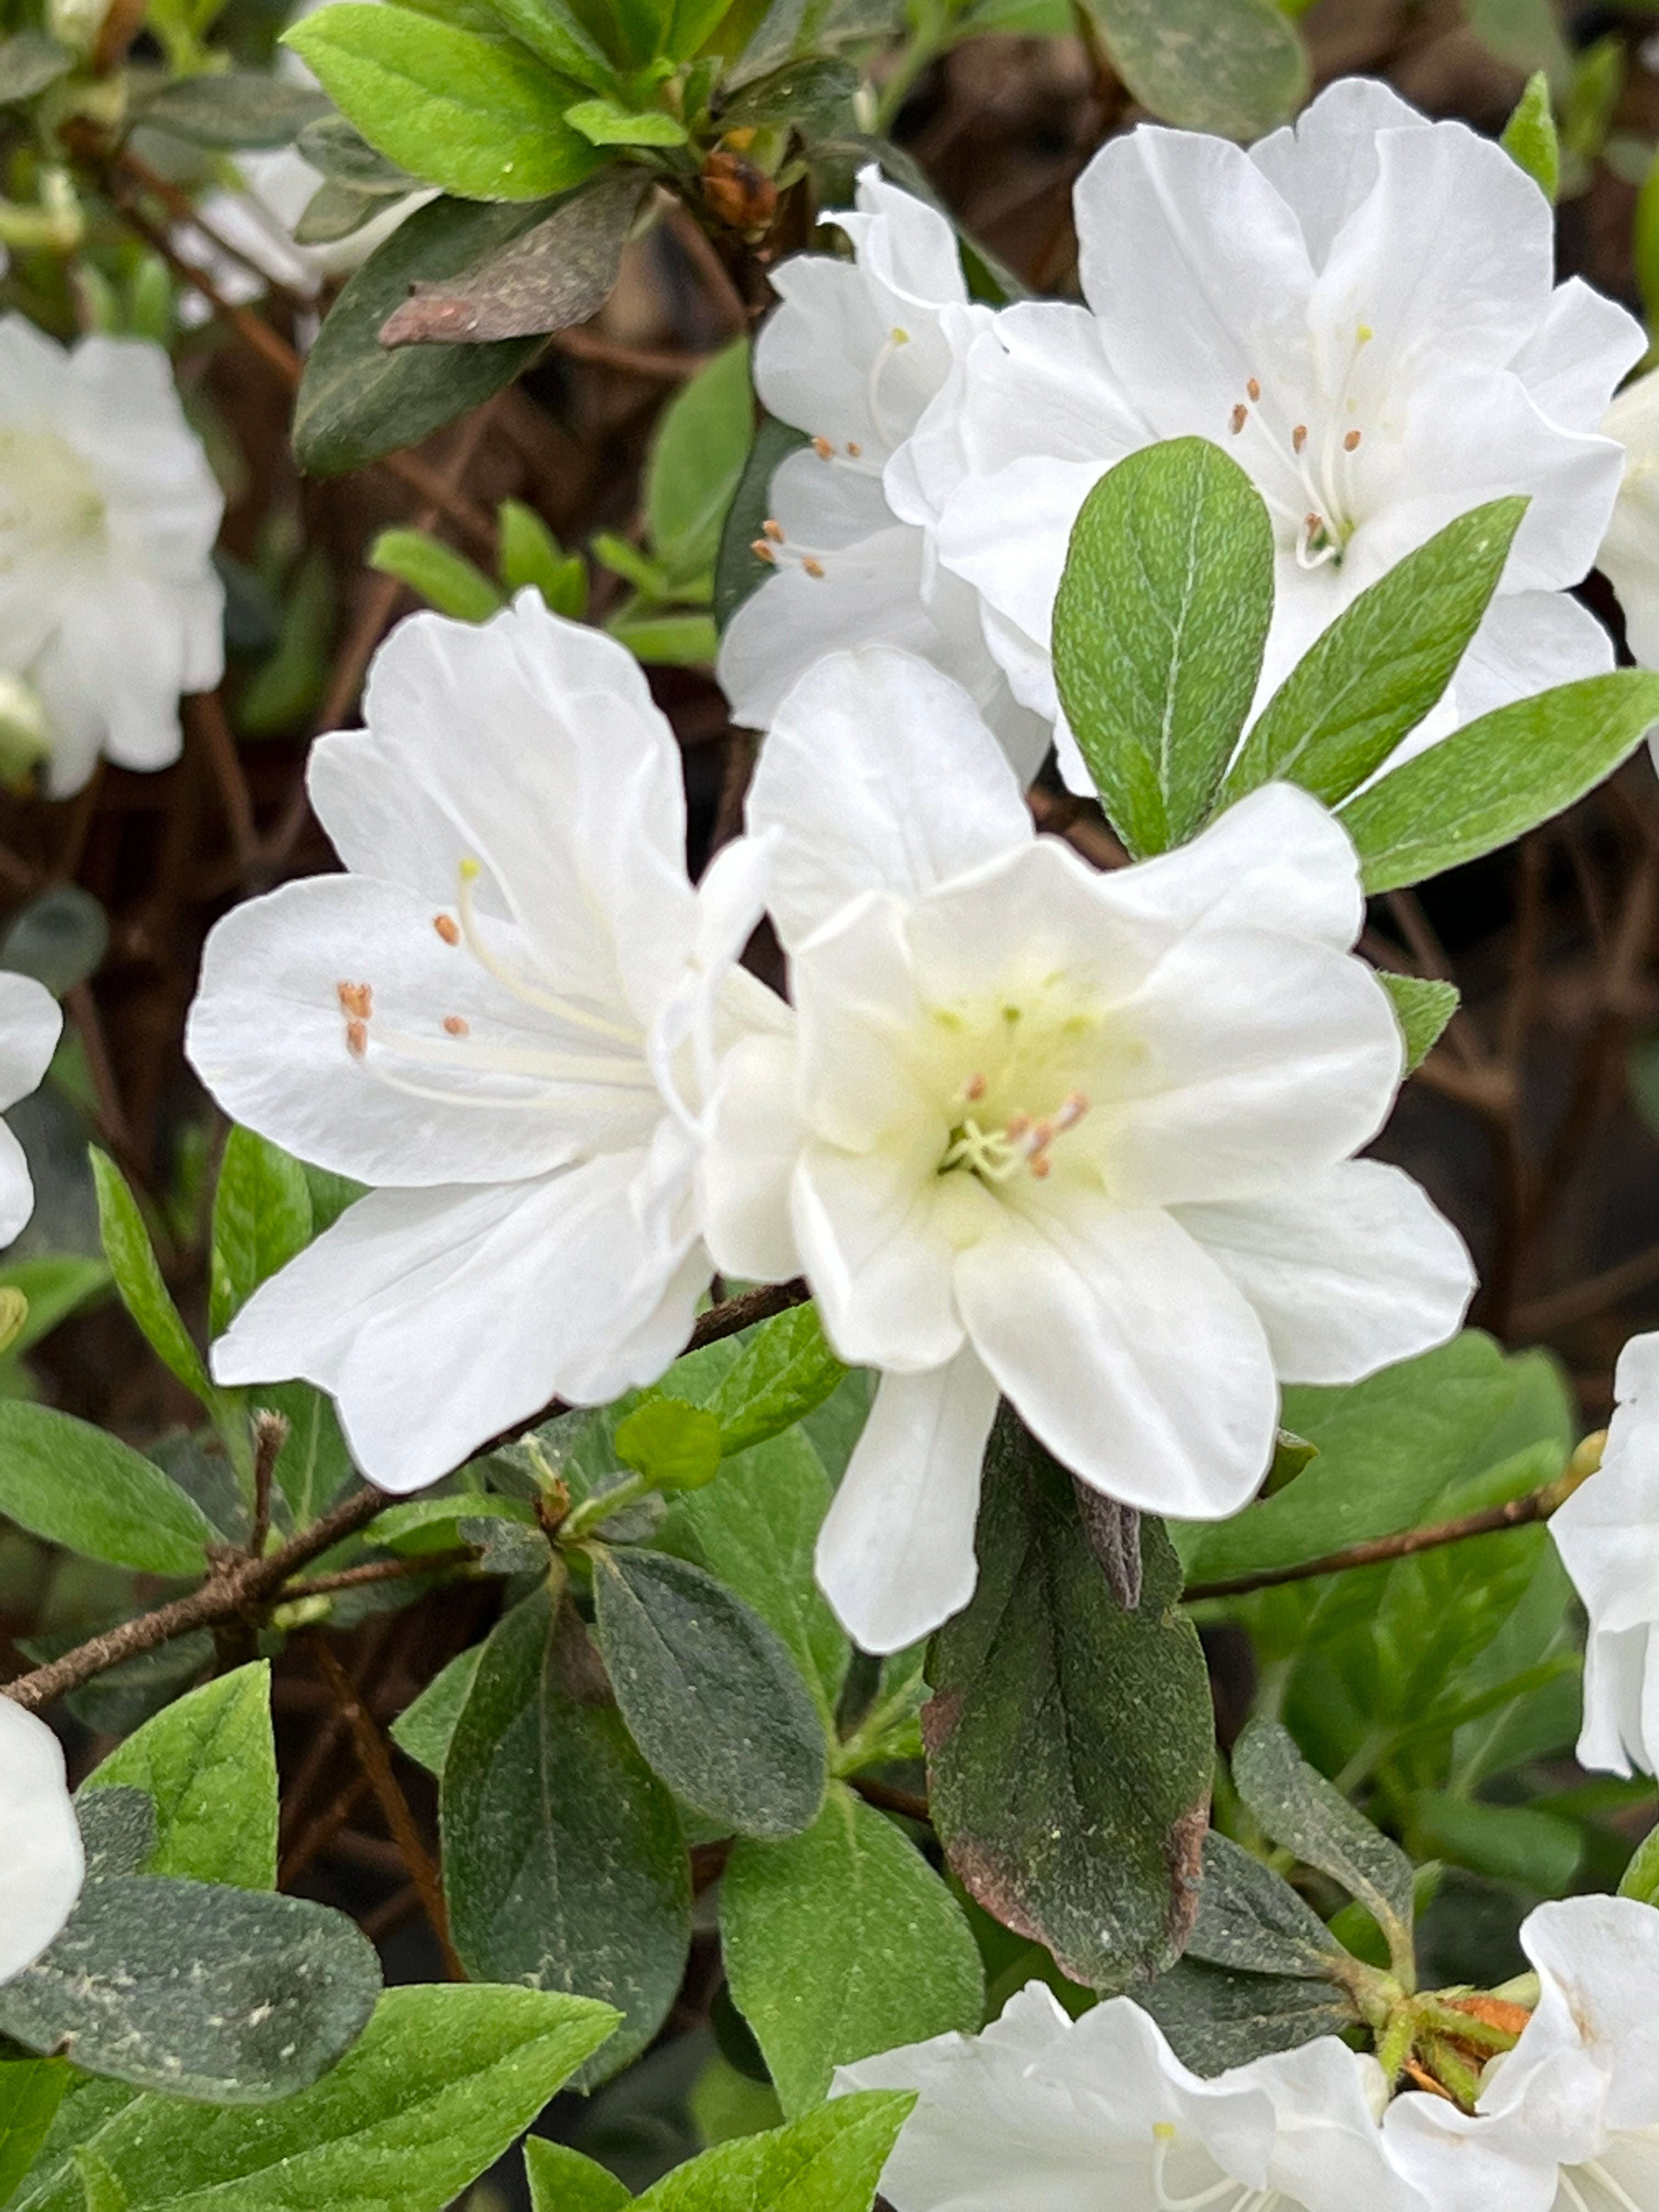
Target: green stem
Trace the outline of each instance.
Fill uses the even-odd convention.
[[[836,1778],[844,1778],[881,1755],[884,1739],[896,1723],[909,1718],[915,1686],[912,1679],[901,1685],[890,1696],[871,1709],[856,1727],[833,1751],[830,1771]]]
[[[564,1546],[579,1542],[611,1516],[650,1493],[656,1486],[645,1475],[635,1472],[607,1490],[593,1494],[572,1510],[558,1531],[558,1541]]]

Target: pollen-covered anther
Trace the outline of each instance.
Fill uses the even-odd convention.
[[[983,1073],[976,1072],[969,1077],[962,1087],[960,1096],[964,1102],[972,1103],[982,1099],[988,1088],[987,1079]]]
[[[785,542],[785,533],[781,526],[775,518],[766,518],[762,526],[763,536],[774,544],[780,544]]]
[[[856,459],[861,458],[863,449],[860,444],[853,441],[848,441],[846,447],[846,452],[850,458]]]
[[[776,565],[776,554],[774,547],[765,538],[759,538],[751,542],[750,550],[755,556],[768,565]]]
[[[816,579],[822,579],[826,573],[823,563],[811,556],[803,557],[801,565],[806,574]]]
[[[1352,428],[1345,435],[1342,441],[1344,451],[1352,453],[1358,447],[1362,441],[1362,431],[1358,428]]]
[[[459,1015],[450,1015],[443,1018],[442,1027],[446,1034],[455,1038],[465,1037],[470,1032],[470,1024],[465,1018]]]
[[[1309,428],[1307,423],[1297,423],[1293,428],[1291,436],[1293,450],[1297,455],[1301,454],[1306,446],[1309,435]]]
[[[367,1021],[373,1016],[372,988],[369,984],[342,981],[337,984],[337,994],[342,1010],[349,1016],[361,1021]]]
[[[1253,376],[1247,380],[1247,392],[1251,403],[1259,402],[1261,396],[1261,387],[1258,380]]]
[[[1234,435],[1240,434],[1244,428],[1249,418],[1249,408],[1244,403],[1241,402],[1235,404],[1231,411],[1231,429]]]
[[[835,449],[831,441],[822,435],[817,435],[811,441],[812,449],[820,459],[827,461],[834,458]]]
[[[441,913],[434,917],[434,928],[441,941],[452,948],[459,946],[461,942],[461,933],[458,924],[451,915]]]
[[[348,1049],[352,1056],[361,1059],[366,1057],[368,1038],[368,1023],[362,1018],[353,1018],[348,1020],[346,1026],[346,1036]]]

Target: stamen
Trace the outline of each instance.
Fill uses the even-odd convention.
[[[1243,403],[1237,403],[1231,410],[1231,433],[1236,435],[1242,432],[1249,417],[1249,407]]]
[[[776,566],[776,553],[772,544],[763,537],[751,542],[750,550],[753,555],[763,562],[771,566]]]
[[[774,518],[767,518],[762,525],[763,535],[769,540],[779,544],[785,543],[785,533],[780,523]]]
[[[822,435],[813,437],[811,442],[813,450],[820,459],[827,461],[834,457],[834,447],[829,440]]]
[[[368,984],[342,981],[337,984],[337,994],[343,1011],[349,1016],[362,1021],[368,1021],[372,1016],[372,987]]]
[[[451,1015],[444,1018],[442,1026],[447,1035],[459,1038],[466,1037],[470,1033],[470,1025],[464,1017]]]
[[[459,864],[460,889],[458,904],[461,933],[470,951],[481,966],[517,999],[571,1024],[637,1048],[641,1038],[637,1030],[593,1014],[556,995],[539,990],[509,969],[490,952],[478,932],[472,886],[483,872],[481,862],[468,855]]]
[[[1010,1139],[1018,1140],[1030,1130],[1031,1124],[1030,1116],[1023,1111],[1017,1111],[1009,1117],[1006,1126],[1006,1134]]]
[[[1176,2141],[1177,2132],[1172,2123],[1160,2122],[1152,2124],[1154,2143],[1152,2180],[1153,2197],[1158,2212],[1197,2212],[1229,2197],[1233,2200],[1229,2212],[1249,2212],[1272,2201],[1273,2191],[1261,2193],[1228,2176],[1208,2188],[1184,2198],[1169,2194],[1166,2180],[1166,2166],[1170,2151]]]
[[[367,1024],[360,1018],[349,1019],[346,1027],[347,1048],[353,1057],[363,1059],[367,1053],[368,1033]]]
[[[1612,2196],[1621,2209],[1621,2212],[1641,2212],[1641,2209],[1626,2189],[1599,2160],[1585,2162],[1583,2171],[1593,2179],[1596,2184]],[[1567,2182],[1568,2176],[1564,2172],[1559,2176],[1564,2185]]]
[[[960,1095],[963,1100],[969,1103],[976,1103],[984,1097],[988,1085],[987,1079],[981,1073],[974,1073],[963,1085]]]
[[[895,325],[872,360],[866,380],[866,402],[871,417],[878,430],[890,445],[898,443],[881,410],[879,391],[881,380],[886,368],[898,349],[910,343],[910,334],[901,326]]]
[[[1259,402],[1261,396],[1261,387],[1258,380],[1253,376],[1248,380],[1246,387],[1249,397],[1252,403]]]
[[[814,557],[806,556],[802,559],[802,568],[808,575],[816,579],[822,579],[826,573],[823,564]]]
[[[434,917],[434,928],[440,938],[447,946],[457,947],[461,944],[461,932],[453,919],[447,915],[441,914]]]
[[[861,458],[862,453],[862,447],[855,441],[848,441],[846,447],[847,453],[849,457],[854,459]]]
[[[1291,438],[1293,451],[1298,457],[1303,452],[1309,438],[1309,429],[1306,423],[1297,423],[1292,429]]]
[[[1358,428],[1346,432],[1342,441],[1344,450],[1351,453],[1358,448],[1362,440],[1362,433]]]

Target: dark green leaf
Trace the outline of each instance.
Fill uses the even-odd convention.
[[[534,61],[517,44],[489,39],[401,8],[388,9],[362,0],[340,0],[293,26],[285,36],[367,142],[409,173],[463,198],[526,203],[571,189],[599,167],[605,157],[562,119],[577,88]]]
[[[1199,1909],[1184,1955],[1209,1964],[1250,1972],[1316,1979],[1341,1979],[1345,1953],[1315,1912],[1279,1875],[1213,1830],[1205,1838]]]
[[[27,902],[11,920],[0,943],[0,966],[33,976],[58,997],[90,978],[102,963],[109,942],[109,920],[99,899],[76,884],[57,884]]]
[[[116,1875],[143,1872],[155,1850],[158,1833],[157,1809],[154,1801],[143,1787],[122,1785],[94,1790],[88,1784],[76,1794],[74,1807],[85,1856],[85,1881],[90,1882]]]
[[[1343,1991],[1329,1982],[1230,1970],[1184,1959],[1136,1996],[1161,2027],[1180,2060],[1202,2076],[1210,2077],[1269,2053],[1292,2049],[1322,2036],[1343,2034],[1359,2018],[1355,2006]]]
[[[294,419],[294,447],[302,469],[326,477],[358,468],[398,447],[420,444],[433,431],[473,408],[513,381],[538,351],[538,340],[524,338],[488,345],[386,349],[379,343],[381,327],[417,280],[436,283],[461,276],[546,216],[547,205],[490,207],[445,199],[419,210],[380,245],[347,284],[328,314],[307,360]]]
[[[290,145],[305,126],[330,113],[330,102],[323,92],[263,71],[232,70],[176,78],[140,105],[137,118],[146,126],[165,130],[174,136],[210,147],[273,148]]]
[[[736,1833],[773,1840],[796,1834],[817,1818],[829,1776],[824,1729],[797,1665],[778,1633],[703,1570],[665,1553],[593,1547],[595,1626],[608,1673],[629,1730],[657,1774],[692,1808]]]
[[[406,583],[428,606],[448,617],[477,623],[500,611],[505,603],[501,592],[474,562],[425,531],[397,526],[380,532],[368,555],[368,566]]]
[[[36,2158],[68,2086],[71,2069],[64,2059],[12,2059],[0,2062],[0,2203],[8,2203]]]
[[[502,2154],[570,2075],[603,2043],[614,2015],[598,2003],[521,1989],[426,1985],[387,1990],[356,2047],[317,2086],[272,2109],[208,2114],[172,2098],[138,2098],[106,2121],[92,2139],[96,2152],[126,2189],[133,2212],[440,2212]],[[82,2212],[73,2182],[56,2177],[44,2191],[26,2197],[18,2212]]]
[[[1337,1882],[1374,1916],[1398,1966],[1413,1957],[1413,1869],[1402,1850],[1362,1816],[1328,1780],[1304,1759],[1289,1732],[1275,1723],[1259,1718],[1249,1723],[1234,1747],[1231,1763],[1234,1784],[1245,1804],[1269,1838]]]
[[[155,1466],[106,1431],[44,1406],[14,1400],[0,1401],[0,1512],[32,1533],[89,1558],[156,1575],[180,1577],[201,1575],[206,1569],[205,1548],[215,1532],[202,1511]]]
[[[419,182],[368,144],[343,117],[332,110],[306,126],[298,136],[298,150],[325,179],[376,198],[399,197],[415,189]]]
[[[391,1725],[390,1733],[404,1753],[435,1776],[442,1775],[454,1729],[483,1656],[484,1646],[481,1644],[467,1649],[449,1662]]]
[[[720,110],[722,130],[791,125],[806,141],[851,128],[854,98],[860,83],[859,71],[842,61],[808,59],[790,64],[769,76],[749,83]]]
[[[754,407],[750,382],[750,350],[745,338],[726,346],[678,395],[660,416],[647,465],[645,483],[646,515],[653,549],[672,584],[685,584],[713,571],[720,544],[722,526],[742,478],[754,434]]]
[[[1460,993],[1454,983],[1378,970],[1378,979],[1390,995],[1406,1047],[1405,1073],[1410,1075],[1422,1064],[1457,1010]]]
[[[809,442],[806,434],[769,416],[762,416],[721,529],[714,568],[713,605],[716,623],[722,633],[738,610],[772,572],[752,551],[752,544],[762,538],[762,525],[770,514],[772,478],[784,459]]]
[[[867,2093],[837,2100],[783,2128],[723,2143],[667,2175],[639,2201],[641,2212],[866,2212],[915,2098],[904,2094]]]
[[[24,103],[76,67],[76,58],[73,51],[39,31],[22,31],[0,43],[0,106]]]
[[[1170,1965],[1182,1947],[1196,1909],[1200,1854],[1207,1824],[1212,1721],[1206,1668],[1194,1630],[1178,1608],[1181,1572],[1159,1522],[1143,1521],[1144,1584],[1139,1608],[1126,1613],[1107,1589],[1085,1541],[1070,1480],[1004,1406],[991,1436],[978,1528],[979,1584],[969,1607],[939,1632],[928,1669],[934,1698],[923,1712],[934,1822],[951,1866],[969,1892],[1003,1924],[1045,1942],[1073,1980],[1115,1990]]]
[[[1135,854],[1156,854],[1188,839],[1207,817],[1255,694],[1273,604],[1273,539],[1267,508],[1246,473],[1211,441],[1190,436],[1145,448],[1115,465],[1091,490],[1078,517],[1054,606],[1053,636],[1054,675],[1068,721],[1113,823]]]
[[[441,1789],[445,1877],[456,1950],[477,1978],[592,1994],[617,2005],[624,2019],[599,2062],[607,2074],[636,2054],[653,2035],[679,1987],[690,1933],[690,1870],[673,1802],[633,1745],[577,1619],[542,1589],[520,1605],[491,1634],[449,1743]]]
[[[170,1371],[204,1404],[212,1407],[217,1398],[200,1353],[185,1328],[165,1283],[137,1204],[118,1166],[96,1146],[89,1148],[104,1249],[124,1304],[144,1336]]]
[[[277,1777],[270,1707],[270,1662],[258,1662],[231,1672],[179,1698],[127,1739],[95,1771],[83,1787],[90,1793],[124,1784],[144,1790],[156,1807],[159,1832],[146,1871],[253,1889],[275,1889],[276,1878]]]
[[[837,1781],[813,1827],[786,1844],[738,1842],[720,1888],[722,1948],[732,1996],[756,2034],[787,2114],[803,2112],[823,2097],[836,2066],[954,2029],[970,2033],[981,2021],[984,1985],[978,1951],[961,1910],[918,1850],[893,1824]]]
[[[1553,113],[1548,76],[1541,66],[1534,70],[1501,135],[1501,143],[1516,162],[1533,179],[1552,205],[1556,201],[1560,182],[1560,146]]]
[[[0,1990],[0,2031],[33,2051],[61,2051],[85,2070],[176,2096],[222,2104],[268,2104],[307,2088],[356,2039],[373,2012],[380,1982],[374,1951],[346,1917],[308,1900],[132,1875],[90,1883],[65,1930],[37,1964]]]
[[[617,2212],[635,2202],[631,2191],[605,2167],[565,2145],[533,2136],[525,2141],[524,2155],[532,2212]]]
[[[1376,770],[1439,700],[1485,614],[1528,504],[1524,497],[1491,501],[1448,525],[1358,597],[1321,635],[1264,708],[1225,780],[1224,796],[1229,802],[1275,778],[1291,779],[1334,806]]]
[[[810,1302],[771,1318],[746,1337],[740,1358],[726,1375],[709,1406],[720,1425],[722,1450],[728,1455],[741,1452],[790,1428],[824,1402],[848,1371],[827,1344],[815,1304]]]
[[[313,1208],[305,1170],[297,1160],[248,1129],[235,1127],[228,1133],[216,1190],[213,1213],[210,1328],[214,1337],[222,1333],[252,1292],[307,1247],[313,1234]]]
[[[1435,1852],[1477,1872],[1521,1884],[1545,1897],[1559,1897],[1571,1887],[1585,1853],[1586,1834],[1580,1824],[1536,1807],[1490,1803],[1446,1791],[1429,1791],[1414,1800],[1413,1814],[1423,1838]]]
[[[1659,719],[1659,675],[1627,668],[1580,680],[1493,710],[1392,771],[1342,807],[1339,817],[1359,848],[1366,890],[1375,892],[1410,885],[1505,845],[1565,809],[1611,773]]]
[[[1307,95],[1308,58],[1294,27],[1272,0],[1089,0],[1089,5],[1114,65],[1136,98],[1156,116],[1185,128],[1243,140],[1255,138],[1296,111]]]

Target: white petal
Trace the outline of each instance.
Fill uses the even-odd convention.
[[[30,1170],[24,1149],[9,1126],[0,1121],[0,1248],[12,1242],[27,1225],[33,1212],[34,1194]]]
[[[925,661],[878,645],[820,659],[779,708],[748,798],[748,820],[754,830],[775,829],[781,840],[772,893],[773,912],[785,945],[792,948],[864,890],[885,890],[912,899],[1033,839],[1032,823],[1018,782],[1000,748],[963,690]]]
[[[50,993],[33,977],[0,969],[0,1109],[7,1109],[35,1090],[44,1077],[57,1047],[64,1026],[61,1011]]]
[[[789,1182],[804,1135],[796,1103],[796,1050],[793,1035],[752,1036],[738,1042],[722,1063],[709,1144],[699,1169],[705,1233],[716,1264],[723,1270],[753,1281],[782,1281],[798,1273],[799,1266],[789,1212]]]
[[[956,1356],[963,1332],[952,1300],[952,1272],[963,1218],[992,1218],[995,1204],[962,1176],[941,1176],[937,1168],[945,1144],[925,1128],[908,1143],[896,1139],[858,1155],[810,1144],[796,1165],[791,1186],[791,1219],[795,1249],[820,1305],[825,1333],[842,1359],[906,1372],[929,1370]]]
[[[1540,1905],[1522,1926],[1522,1945],[1545,1985],[1535,2021],[1548,2009],[1558,2018],[1540,2024],[1580,2039],[1609,2080],[1605,2122],[1612,2129],[1659,2126],[1659,1912],[1635,1899],[1590,1894]]]
[[[932,1632],[967,1604],[977,1579],[974,1541],[983,1452],[997,1405],[997,1387],[969,1351],[925,1374],[883,1376],[870,1415],[819,1534],[817,1553],[817,1577],[837,1617],[862,1649],[878,1654],[900,1650]]]
[[[1387,2095],[1376,2063],[1328,2035],[1285,2051],[1273,2053],[1218,2076],[1212,2087],[1253,2085],[1267,2094],[1277,2124],[1269,2179],[1285,2199],[1314,2212],[1347,2212],[1360,2205],[1368,2212],[1425,2212],[1417,2194],[1389,2166],[1370,2098]]]
[[[1599,428],[1619,384],[1645,352],[1645,332],[1633,314],[1575,276],[1556,287],[1542,322],[1508,364],[1527,386],[1534,402],[1549,418],[1570,429],[1594,431]]]
[[[1289,1191],[1246,1202],[1173,1207],[1174,1216],[1231,1276],[1264,1324],[1277,1373],[1282,1382],[1323,1384],[1347,1383],[1442,1343],[1458,1328],[1475,1286],[1473,1265],[1462,1237],[1401,1170],[1368,1160],[1339,1163]]]
[[[1378,174],[1376,135],[1380,131],[1405,128],[1420,131],[1433,127],[1386,84],[1367,78],[1343,77],[1328,86],[1297,120],[1267,137],[1250,149],[1250,159],[1298,215],[1315,267],[1322,265],[1340,228],[1374,188]]]
[[[962,1252],[956,1271],[956,1296],[973,1346],[1030,1427],[1066,1468],[1108,1494],[1145,1510],[1192,1518],[1220,1518],[1249,1501],[1271,1456],[1279,1399],[1262,1326],[1222,1271],[1166,1213],[1115,1206],[1070,1177],[1049,1202],[1036,1184],[1000,1237],[988,1236]]]
[[[63,1751],[47,1725],[10,1699],[0,1698],[0,1865],[6,1877],[0,1891],[0,1984],[23,1972],[60,1933],[78,1899],[84,1875],[84,1859],[79,1831],[68,1790]]]

